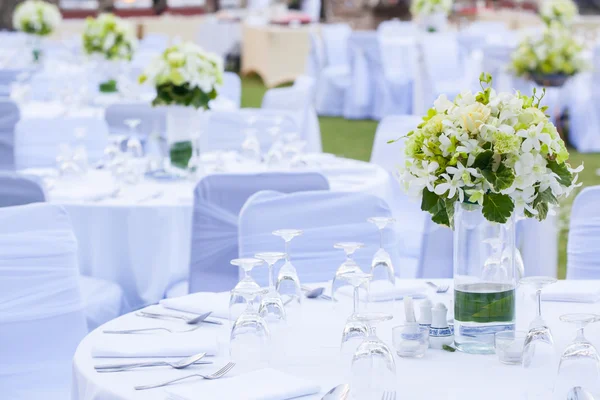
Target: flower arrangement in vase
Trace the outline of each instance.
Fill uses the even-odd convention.
[[[117,92],[117,77],[119,73],[120,62],[125,61],[130,61],[137,46],[137,41],[132,25],[120,18],[112,14],[101,14],[97,18],[87,17],[86,24],[83,34],[83,48],[86,54],[94,57],[100,62],[103,76],[103,80],[100,84],[99,88],[101,92],[108,93]]]
[[[444,30],[447,24],[447,17],[452,12],[453,4],[453,0],[413,0],[410,9],[412,15],[418,18],[419,24],[426,32],[435,32]]]
[[[41,38],[49,35],[56,30],[62,21],[62,17],[57,6],[41,0],[27,0],[17,5],[13,14],[13,27],[17,30],[27,33],[30,37],[34,62],[38,62],[42,57]]]
[[[154,85],[156,89],[156,96],[152,103],[155,106],[167,106],[167,139],[169,143],[171,159],[171,164],[176,167],[183,168],[187,167],[193,151],[192,140],[198,132],[199,110],[208,110],[210,101],[217,97],[219,88],[223,83],[223,61],[219,56],[205,51],[195,43],[185,42],[173,46],[167,49],[158,57],[151,62],[139,79],[140,83],[148,82]]]
[[[554,22],[558,23],[566,27],[571,26],[572,24],[579,14],[579,10],[575,2],[571,0],[545,0],[540,5],[539,13],[545,23],[549,25]]]
[[[438,98],[419,126],[405,137],[405,163],[401,171],[401,179],[407,191],[421,196],[421,208],[432,215],[433,222],[454,228],[455,330],[455,343],[465,352],[480,353],[493,352],[493,334],[498,331],[514,329],[516,272],[515,218],[535,218],[541,221],[557,206],[560,198],[566,196],[577,186],[577,177],[583,166],[573,170],[567,161],[569,154],[555,127],[545,113],[546,108],[539,105],[544,93],[529,96],[519,93],[496,93],[491,87],[492,76],[483,73],[480,77],[482,90],[478,93],[464,92],[451,101],[444,94]]]

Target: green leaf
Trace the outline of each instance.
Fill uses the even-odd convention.
[[[450,199],[446,198],[444,201],[446,212],[448,219],[448,226],[452,229],[454,229],[454,214],[455,208],[454,208],[456,200],[454,199]]]
[[[438,195],[432,192],[425,188],[423,191],[422,199],[421,204],[421,210],[425,211],[429,211],[436,207],[439,200],[440,199]]]
[[[564,186],[570,186],[572,183],[573,177],[571,173],[568,169],[565,163],[560,164],[555,161],[548,161],[547,167],[551,169],[554,173],[558,175],[560,184]]]
[[[501,191],[509,188],[513,183],[515,179],[515,175],[511,169],[506,167],[501,163],[496,172],[494,172],[490,169],[491,170],[481,170],[481,172],[484,177],[492,186],[497,193]]]
[[[477,155],[473,164],[471,167],[481,169],[479,170],[491,169],[493,157],[494,154],[492,150],[486,150]]]
[[[547,216],[549,209],[549,204],[558,205],[558,201],[552,192],[550,188],[548,188],[542,192],[538,193],[536,198],[531,206],[538,212],[537,216],[527,211],[525,211],[526,216],[530,218],[534,217],[540,221],[543,221]]]
[[[450,222],[446,205],[447,200],[452,202],[451,209],[453,213],[453,201],[440,196],[424,188],[423,192],[421,206],[421,210],[429,212],[432,216],[432,221],[436,223],[441,225],[450,226]]]
[[[434,208],[435,212],[430,211],[432,215],[432,221],[437,224],[446,226],[450,226],[449,218],[445,204],[446,203],[442,200],[441,199],[438,203],[437,207]]]
[[[502,223],[506,223],[510,217],[514,209],[514,205],[510,197],[507,195],[496,193],[486,193],[484,196],[482,212],[484,216],[488,221]]]

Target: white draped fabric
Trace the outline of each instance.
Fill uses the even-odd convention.
[[[43,188],[43,182],[37,177],[14,172],[0,171],[0,207],[4,207],[26,205],[31,203],[44,202],[46,198],[45,192]]]
[[[598,206],[600,203],[600,186],[594,186],[585,189],[577,196],[573,204],[571,216],[567,251],[568,255],[567,262],[567,279],[600,279],[600,216],[598,212]]]
[[[6,99],[0,99],[0,170],[5,169],[14,169],[14,138],[15,126],[20,118],[20,114],[18,106],[10,100]]]

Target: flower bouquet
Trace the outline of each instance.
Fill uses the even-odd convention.
[[[511,68],[517,76],[521,76],[533,80],[539,85],[550,87],[558,87],[563,86],[567,79],[586,68],[587,64],[582,56],[583,45],[571,35],[569,31],[559,24],[553,23],[546,29],[541,37],[528,37],[521,42],[513,54]]]
[[[25,33],[29,34],[32,40],[33,54],[34,61],[39,61],[42,53],[40,41],[40,38],[50,35],[58,26],[62,20],[60,12],[57,6],[41,0],[28,0],[17,5],[13,14],[13,24],[14,28]]]
[[[553,22],[556,22],[564,26],[570,26],[573,22],[579,13],[577,5],[571,0],[546,0],[541,3],[539,12],[544,22],[549,25]]]
[[[417,128],[406,135],[405,142],[405,164],[402,168],[401,179],[407,191],[422,195],[421,210],[431,213],[433,222],[454,228],[455,330],[455,344],[464,351],[474,353],[492,353],[494,332],[514,329],[515,307],[515,290],[518,277],[515,227],[517,217],[544,220],[560,198],[566,196],[577,186],[577,175],[583,166],[573,170],[567,161],[569,155],[564,143],[540,104],[543,94],[530,96],[519,93],[496,93],[491,87],[491,76],[483,73],[480,78],[482,89],[479,93],[463,92],[452,101],[441,95]]]
[[[452,12],[453,0],[413,0],[410,9],[412,15],[418,17],[420,25],[428,32],[434,32],[444,30],[447,23],[447,16]]]
[[[167,49],[149,65],[139,79],[140,83],[149,82],[155,86],[157,95],[152,104],[156,106],[168,106],[167,121],[167,138],[170,146],[171,164],[180,168],[186,168],[192,154],[192,145],[191,140],[197,132],[198,109],[204,110],[209,108],[209,102],[217,97],[219,87],[223,82],[223,62],[221,58],[214,54],[205,51],[195,44],[188,42],[176,45]]]
[[[100,84],[100,91],[108,93],[117,91],[117,85],[116,76],[118,75],[119,61],[131,61],[137,42],[133,28],[130,24],[112,14],[101,14],[96,18],[88,17],[83,35],[83,47],[86,54],[97,57],[102,65],[103,72],[105,76],[106,80]]]

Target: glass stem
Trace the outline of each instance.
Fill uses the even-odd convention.
[[[576,339],[576,341],[581,342],[587,342],[587,341],[584,335],[584,326],[579,326],[577,330]]]
[[[289,244],[290,243],[289,241],[285,241],[285,253],[286,261],[288,262],[290,261]]]
[[[383,248],[383,230],[381,229],[379,229],[380,244],[380,248],[384,249]]]
[[[272,291],[274,288],[274,264],[269,264],[269,289]]]
[[[355,286],[354,288],[353,305],[353,309],[355,315],[358,311],[359,307],[359,286]]]
[[[541,309],[541,289],[537,289],[536,291],[537,305],[537,316],[540,320],[542,318]]]

